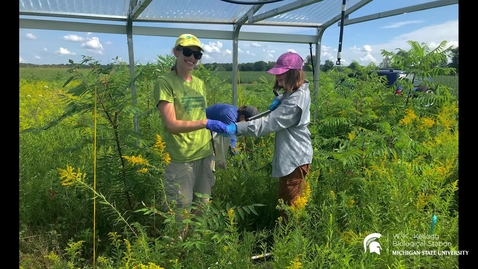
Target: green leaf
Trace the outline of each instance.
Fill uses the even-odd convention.
[[[68,93],[72,94],[74,96],[79,96],[85,93],[87,90],[88,89],[85,83],[80,83],[80,84],[73,88],[68,91]]]
[[[69,77],[65,83],[64,82],[63,87],[67,86],[74,78],[75,80],[75,76],[70,76],[72,77]]]
[[[242,220],[244,220],[244,210],[241,208],[237,208],[236,210],[239,214]]]

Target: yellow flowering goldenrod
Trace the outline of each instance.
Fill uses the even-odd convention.
[[[438,166],[435,168],[438,173],[443,177],[447,177],[451,175],[454,172],[452,171],[453,165],[453,161],[446,160],[444,165],[442,162],[438,161],[440,164],[440,166]]]
[[[100,264],[105,264],[105,266],[108,262],[108,258],[107,258],[103,256],[99,256],[97,259],[97,262]]]
[[[332,190],[330,190],[330,198],[333,200],[337,199],[336,198],[335,192]]]
[[[153,149],[159,154],[162,154],[165,148],[165,143],[166,142],[162,141],[162,137],[158,134],[156,134],[156,141],[154,147],[153,145]]]
[[[305,207],[307,202],[305,198],[304,200],[304,197],[300,196],[294,201],[293,207],[292,205],[291,210],[303,210]]]
[[[425,117],[421,119],[422,125],[427,128],[428,128],[432,127],[435,123],[433,119],[426,117]]]
[[[118,240],[121,236],[121,235],[116,232],[109,232],[108,235],[113,242],[117,242]]]
[[[151,262],[148,262],[148,265],[140,264],[133,267],[133,269],[164,269],[164,268],[155,264]]]
[[[229,221],[231,225],[234,224],[235,214],[234,209],[232,208],[230,208],[227,213],[228,215]]]
[[[355,130],[350,133],[348,133],[348,138],[351,142],[356,136],[356,131]]]
[[[57,168],[60,174],[60,180],[62,185],[65,186],[71,186],[75,184],[75,183],[79,181],[83,181],[85,179],[86,175],[85,173],[81,172],[80,168],[77,169],[77,172],[74,171],[73,167],[66,165],[66,169]]]
[[[305,185],[304,190],[303,190],[301,195],[294,201],[293,206],[291,209],[293,210],[297,209],[298,210],[303,210],[307,204],[308,201],[311,194],[310,186],[309,182],[305,182]]]
[[[165,153],[163,157],[163,160],[167,166],[170,162],[171,160],[169,153]]]
[[[288,269],[299,269],[303,268],[303,267],[300,261],[300,254],[296,256],[290,263],[292,265],[285,267]]]
[[[405,116],[399,122],[399,124],[404,125],[408,125],[413,120],[417,118],[417,116],[411,108],[407,108],[405,111]]]
[[[456,124],[457,118],[456,116],[458,112],[458,108],[456,106],[450,105],[445,105],[439,113],[437,117],[439,122],[448,130]]]
[[[350,229],[343,233],[340,233],[340,236],[342,240],[343,241],[349,244],[350,244],[354,243],[357,239],[358,237],[352,229],[351,231]]]
[[[188,219],[189,215],[189,212],[185,207],[182,212],[182,215],[183,219]]]
[[[144,167],[136,171],[139,173],[140,173],[144,174],[148,172],[148,169]]]
[[[353,200],[352,198],[347,201],[347,206],[348,208],[352,208],[355,203],[354,198]]]
[[[51,261],[55,262],[59,262],[60,261],[59,256],[52,251],[51,250],[49,254],[44,256],[46,258]]]
[[[137,155],[139,156],[122,156],[122,157],[134,166],[135,165],[149,165],[148,161],[145,159],[143,159],[141,155]]]
[[[408,125],[411,121],[412,120],[408,117],[405,117],[399,121],[399,124],[404,125]]]
[[[417,209],[421,210],[422,209],[423,209],[430,199],[429,198],[425,193],[421,192],[419,192],[418,198],[416,204]]]

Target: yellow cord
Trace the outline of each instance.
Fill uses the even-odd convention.
[[[97,124],[96,120],[97,118],[97,89],[95,86],[94,99],[94,150],[93,148],[94,156],[94,185],[94,189],[95,193],[93,199],[94,203],[93,214],[93,268],[96,269],[96,240],[95,236],[96,232],[96,165],[97,167],[96,160],[96,154],[97,156],[96,147],[96,140],[97,128],[96,130]]]
[[[240,107],[242,103],[242,94],[241,89],[240,85],[241,87],[240,72],[238,68],[238,100],[239,98],[238,103],[238,107]]]

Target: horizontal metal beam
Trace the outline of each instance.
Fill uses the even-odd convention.
[[[32,19],[24,19],[20,18],[20,28],[29,29],[54,30],[103,33],[114,34],[127,34],[127,30],[126,25],[118,25],[80,22],[75,22]],[[239,32],[239,40],[250,41],[275,42],[307,44],[316,41],[316,35],[286,34],[274,33],[252,32]],[[159,27],[137,26],[133,26],[133,34],[145,36],[157,36],[176,37],[185,32],[190,32],[192,28],[173,28]],[[233,40],[234,31],[214,30],[208,30],[198,29],[193,31],[198,37],[211,39],[228,40]]]
[[[31,16],[46,17],[61,18],[69,20],[74,19],[92,20],[117,21],[122,21],[126,22],[127,18],[126,16],[111,15],[99,14],[83,14],[79,13],[57,12],[23,12],[25,11],[19,13],[20,16]]]
[[[49,20],[52,18],[61,18],[69,21],[72,19],[90,20],[95,20],[113,22],[123,22],[125,25],[127,21],[127,16],[99,15],[76,14],[64,13],[58,13],[32,12],[20,12],[20,18],[29,18],[34,17],[39,19],[37,20],[44,20],[43,18],[47,18],[45,20]],[[203,21],[181,21],[170,19],[153,20],[136,18],[133,23],[159,23],[192,24],[198,24],[225,25],[230,26],[237,25],[240,21],[233,21],[229,22],[223,21],[215,21],[212,19],[206,19]],[[296,22],[292,23],[288,22],[265,22],[259,21],[250,25],[263,26],[278,26],[299,27],[303,27],[307,28],[311,27],[316,28],[322,25],[319,23],[309,23]],[[246,15],[246,19],[248,18]],[[253,11],[256,12],[257,10]]]
[[[436,0],[438,1],[433,1],[426,3],[396,9],[364,16],[352,19],[344,19],[344,25],[349,25],[362,22],[383,18],[393,16],[400,15],[413,12],[425,10],[449,5],[458,4],[458,0]],[[340,27],[340,21],[339,24]]]

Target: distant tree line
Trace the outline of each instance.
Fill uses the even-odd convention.
[[[46,68],[44,67],[51,68],[64,68],[66,69],[74,67],[76,65],[70,64],[44,64],[38,65],[40,64],[25,63],[21,63],[20,62],[19,67],[38,68]],[[87,65],[82,66],[85,68],[86,68],[90,67]]]
[[[238,64],[239,71],[266,71],[272,68],[276,62],[268,61],[269,62],[261,61],[256,62],[244,63]],[[441,67],[451,67],[455,68],[458,74],[458,47],[457,47],[450,50],[450,58],[451,62],[444,61],[437,66]],[[218,63],[206,63],[202,65],[209,70],[222,71],[232,71],[233,67],[232,63]],[[70,64],[55,64],[39,65],[27,63],[20,63],[20,67],[41,67],[64,68],[70,68],[74,66]],[[317,66],[311,59],[315,59],[315,55],[308,55],[304,61],[304,71],[313,71],[317,70]],[[327,60],[319,67],[321,72],[326,72],[337,67],[332,60]],[[390,63],[390,59],[385,57],[378,67],[385,68],[393,68]],[[346,67],[348,67],[355,70],[359,65],[355,60]],[[406,51],[400,51],[397,53],[406,53]],[[84,65],[84,68],[89,68],[89,65]]]

